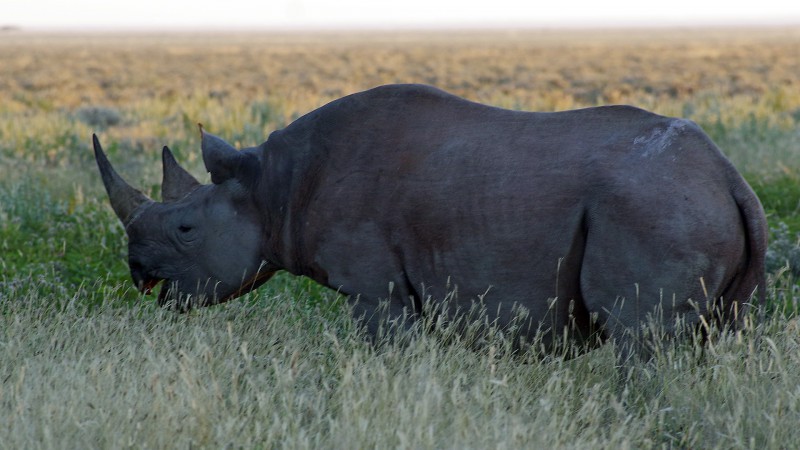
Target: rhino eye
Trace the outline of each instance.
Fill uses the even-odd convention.
[[[196,228],[190,225],[183,224],[178,226],[177,231],[178,229],[177,237],[180,241],[186,244],[190,244],[196,240]]]

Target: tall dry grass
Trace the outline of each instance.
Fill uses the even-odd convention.
[[[531,448],[793,448],[800,445],[800,336],[797,321],[774,316],[740,333],[722,335],[703,348],[688,339],[667,347],[649,364],[635,363],[629,376],[616,371],[610,346],[568,361],[556,358],[536,359],[509,355],[507,342],[497,335],[477,350],[457,340],[421,334],[402,344],[367,345],[343,315],[305,306],[302,299],[266,296],[178,316],[146,304],[131,306],[105,302],[90,309],[83,301],[83,296],[119,294],[114,289],[100,288],[101,294],[81,290],[59,308],[33,292],[4,305],[0,352],[0,448]]]

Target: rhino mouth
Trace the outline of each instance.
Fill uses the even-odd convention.
[[[182,293],[178,287],[178,283],[169,279],[155,276],[149,276],[139,283],[140,291],[145,295],[151,295],[156,288],[161,284],[157,297],[157,305],[161,307],[172,308],[182,311],[186,311],[193,306],[207,306],[207,302],[203,301],[198,302],[190,295]]]
[[[163,279],[157,278],[150,278],[143,281],[140,286],[140,292],[146,295],[150,295],[152,293],[152,289],[158,285]]]
[[[167,279],[155,277],[149,278],[149,277],[139,283],[139,289],[142,294],[147,295],[151,295],[153,290],[161,283],[163,283],[158,295],[157,300],[159,306],[163,306],[165,304],[168,294],[170,290],[168,289],[169,283],[164,281]]]

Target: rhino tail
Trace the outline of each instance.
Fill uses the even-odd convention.
[[[752,189],[738,173],[734,172],[737,179],[733,184],[732,195],[738,207],[744,228],[746,250],[744,266],[737,276],[723,293],[722,298],[726,305],[737,310],[729,310],[736,322],[740,321],[752,304],[763,303],[767,299],[765,258],[768,238],[768,228],[764,211],[758,198]]]

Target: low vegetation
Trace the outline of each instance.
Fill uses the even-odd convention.
[[[179,35],[36,35],[15,31],[0,36],[0,330],[0,448],[191,448],[791,448],[800,446],[800,329],[795,278],[800,269],[800,58],[800,28],[755,30],[521,31],[462,33]],[[127,271],[124,232],[108,206],[90,150],[91,132],[99,133],[115,166],[134,184],[159,197],[160,148],[167,144],[195,175],[203,174],[195,123],[242,146],[254,145],[298,116],[342,95],[390,82],[429,83],[474,100],[514,109],[555,110],[609,103],[626,103],[699,122],[743,173],[765,204],[773,236],[768,259],[769,294],[738,333],[723,333],[704,346],[689,337],[669,345],[650,363],[635,363],[620,373],[614,367],[613,347],[605,347],[571,360],[510,355],[506,338],[497,331],[477,348],[458,336],[410,335],[404,341],[368,346],[351,323],[345,300],[305,279],[281,275],[260,290],[230,304],[180,315],[160,310],[132,288]]]

